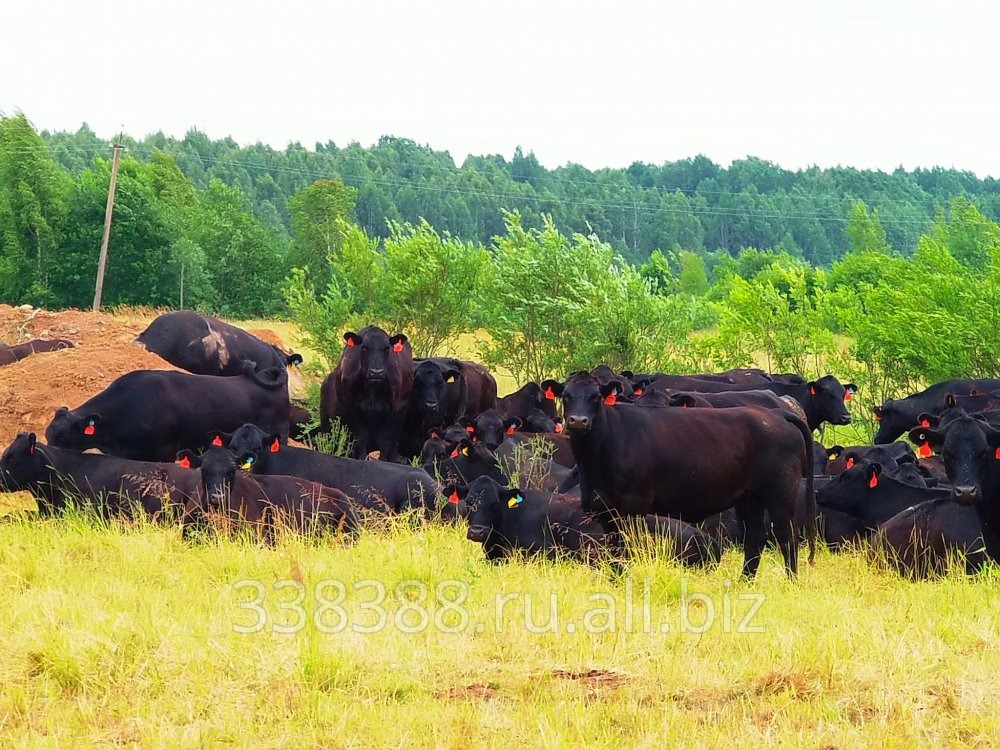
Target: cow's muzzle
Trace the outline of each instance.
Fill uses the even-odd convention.
[[[482,525],[471,525],[467,533],[467,539],[477,543],[484,543],[488,537],[491,530],[490,527]]]
[[[571,432],[578,433],[586,433],[591,428],[591,418],[586,416],[579,416],[571,415],[566,417],[566,429]]]
[[[953,500],[960,505],[972,505],[978,500],[979,494],[979,488],[975,485],[956,485],[953,489]]]

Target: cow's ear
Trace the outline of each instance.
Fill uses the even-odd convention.
[[[877,487],[883,468],[881,463],[876,462],[869,464],[866,474],[869,488],[873,489]]]
[[[450,504],[458,505],[460,501],[466,497],[468,492],[468,486],[462,486],[455,484],[447,484],[442,490],[443,495],[445,496]]]
[[[33,432],[28,434],[28,455],[34,455],[35,451],[37,440],[36,434]]]
[[[516,417],[512,417],[503,422],[504,431],[506,435],[512,435],[523,426],[522,419]]]
[[[402,352],[406,343],[408,343],[408,337],[404,334],[400,333],[394,335],[390,338],[390,342],[393,352],[398,353]]]
[[[883,417],[883,410],[882,406],[874,406],[873,411],[874,417],[876,421],[881,421]]]
[[[629,370],[623,370],[618,374],[625,379],[631,381],[634,379],[634,373]]]
[[[475,432],[476,426],[475,420],[467,415],[461,416],[458,421],[458,424],[465,429],[467,433],[471,434]]]
[[[506,503],[507,508],[512,509],[517,509],[524,503],[524,493],[518,488],[514,488],[512,489],[506,489],[499,492],[500,501]]]
[[[857,387],[853,382],[844,384],[845,389],[844,400],[849,402],[858,391]]]
[[[440,439],[440,434],[436,428],[431,428],[427,434],[427,439]]]
[[[343,336],[346,346],[351,347],[355,347],[361,344],[361,339],[355,332],[351,331],[346,331]]]
[[[207,433],[206,442],[207,445],[217,447],[224,447],[228,444],[231,437],[231,433],[228,434],[217,430],[214,430]]]
[[[918,454],[923,458],[929,457],[931,453],[940,449],[942,442],[942,437],[940,433],[933,428],[918,427],[911,430],[908,434],[908,438],[919,447]]]
[[[936,429],[939,425],[940,421],[939,417],[935,415],[927,413],[921,413],[917,419],[917,423],[920,427]]]
[[[545,379],[540,385],[544,399],[554,400],[562,395],[564,389],[564,385],[552,379]]]
[[[461,371],[453,368],[450,368],[442,373],[446,384],[450,384],[456,382],[461,376]]]
[[[184,468],[198,468],[201,464],[201,458],[189,449],[183,449],[176,454],[176,463]]]
[[[637,397],[642,395],[648,388],[651,381],[647,378],[643,378],[633,384],[633,394]]]
[[[817,391],[816,390],[816,381],[810,381],[806,384],[809,389],[810,396],[816,396]]]
[[[287,361],[289,365],[295,366],[299,366],[303,364],[304,360],[300,354],[296,353],[293,353],[289,356]]]
[[[99,414],[93,414],[83,419],[82,425],[83,423],[83,433],[86,435],[91,436],[96,433],[96,427],[102,419]]]
[[[1000,431],[996,430],[991,430],[986,435],[987,442],[995,460],[1000,461]]]
[[[697,403],[695,397],[689,394],[676,394],[669,399],[669,404],[674,407],[684,407],[688,408],[695,407]]]
[[[457,458],[461,456],[468,456],[473,447],[472,441],[467,438],[463,438],[456,443],[456,444],[450,455],[451,458]]]
[[[827,450],[827,455],[829,460],[836,460],[845,450],[844,446],[840,445],[835,445]]]
[[[599,389],[601,395],[604,400],[604,404],[610,406],[616,404],[618,395],[621,395],[621,390],[619,384],[615,382],[610,382],[602,386]]]

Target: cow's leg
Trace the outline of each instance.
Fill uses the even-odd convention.
[[[351,433],[355,440],[354,454],[354,458],[360,460],[365,460],[369,452],[370,438],[369,431],[363,420],[359,420],[358,424],[352,426]]]
[[[792,495],[791,509],[788,502],[772,502],[768,510],[773,527],[773,532],[783,558],[787,574],[791,578],[796,578],[797,571],[798,531],[794,516],[795,500],[797,492]]]
[[[753,578],[756,574],[759,565],[767,534],[764,508],[753,498],[745,498],[736,507],[738,520],[743,530],[745,559],[744,557],[743,576]]]

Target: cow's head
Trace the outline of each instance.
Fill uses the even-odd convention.
[[[279,434],[267,433],[255,425],[247,423],[243,425],[228,436],[224,444],[239,460],[240,465],[248,470],[254,467],[259,457],[262,452],[277,453],[283,449]]]
[[[802,404],[810,418],[811,426],[816,427],[824,421],[836,425],[846,425],[851,423],[851,415],[846,406],[846,402],[857,389],[853,383],[843,384],[833,375],[826,375],[818,380],[805,383],[808,390],[808,405]]]
[[[482,443],[491,450],[497,450],[507,434],[512,434],[522,426],[522,421],[516,417],[504,418],[494,409],[489,409],[478,416],[473,420],[463,419],[462,423],[467,427],[472,426],[471,434],[477,441]]]
[[[889,399],[880,406],[874,407],[874,415],[878,428],[873,439],[874,444],[882,444],[894,441],[914,426],[911,412],[894,400]]]
[[[58,447],[81,449],[97,446],[100,440],[101,426],[101,418],[99,414],[91,414],[84,416],[70,410],[65,406],[57,409],[53,418],[46,429],[46,443]]]
[[[869,503],[869,493],[878,487],[883,468],[880,463],[864,460],[838,475],[830,482],[816,492],[816,499],[818,504],[861,518],[865,506]]]
[[[381,382],[386,378],[393,363],[393,357],[412,355],[407,337],[403,334],[390,335],[377,326],[368,326],[357,333],[350,331],[345,332],[344,339],[347,348],[355,350],[360,358],[360,368],[366,379],[372,382]]]
[[[38,448],[35,433],[20,433],[10,445],[5,449],[0,457],[0,489],[11,492],[27,489],[32,483],[42,479],[47,475],[46,468],[47,461]]]
[[[454,383],[461,377],[461,371],[454,367],[443,368],[438,364],[430,360],[424,360],[417,364],[414,370],[413,387],[411,393],[411,403],[415,404],[420,413],[426,417],[437,414],[446,385]]]
[[[177,455],[177,463],[183,466],[200,469],[202,486],[205,501],[209,509],[217,511],[228,508],[231,491],[239,468],[238,461],[235,455],[225,448],[212,447],[199,457],[189,450],[182,450]]]
[[[981,504],[985,498],[985,493],[993,489],[987,486],[1000,471],[1000,432],[985,422],[967,415],[960,415],[940,422],[937,427],[916,427],[909,432],[909,439],[919,446],[927,445],[933,451],[941,455],[947,476],[953,487],[953,499],[960,504]]]
[[[479,543],[485,543],[497,528],[501,526],[504,514],[508,512],[518,512],[525,501],[523,492],[519,489],[509,489],[488,477],[480,477],[470,485],[464,499],[470,526],[467,535],[468,540]]]
[[[608,405],[613,405],[619,393],[619,385],[614,382],[601,385],[597,379],[587,373],[573,373],[564,384],[553,380],[545,380],[541,385],[544,391],[553,393],[562,400],[566,432],[572,436],[587,434]]]

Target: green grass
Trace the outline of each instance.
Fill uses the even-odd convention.
[[[729,552],[715,571],[690,572],[647,553],[638,555],[623,576],[572,562],[520,561],[498,566],[483,561],[481,547],[464,540],[464,527],[425,527],[403,518],[352,543],[284,538],[272,550],[241,541],[183,542],[176,530],[145,525],[105,527],[83,518],[0,523],[0,747],[96,745],[306,747],[590,747],[730,746],[833,747],[996,746],[1000,740],[1000,647],[997,642],[1000,578],[995,573],[912,584],[867,562],[863,554],[822,555],[795,583],[787,581],[775,553],[768,551],[756,582],[739,581],[740,553]],[[316,585],[327,578],[347,585],[345,632],[323,634],[313,623]],[[497,629],[496,597],[519,592],[533,597],[535,623],[547,620],[550,594],[558,598],[559,633],[529,633],[521,604],[508,603]],[[351,626],[371,622],[360,602],[371,600],[373,589],[350,590],[355,581],[383,581],[389,625],[371,634],[354,633]],[[393,591],[402,580],[418,581],[430,591],[428,628],[402,633],[394,619],[411,625],[419,612],[399,609],[415,590]],[[617,632],[583,633],[589,595],[604,595],[618,606]],[[272,585],[286,580],[303,582],[308,625],[291,635],[273,632],[271,626],[295,622],[295,612],[278,606],[295,592]],[[433,589],[447,579],[463,587],[468,626],[452,633],[442,631],[462,624],[457,611],[443,611]],[[266,626],[258,634],[234,632],[257,616],[241,606],[254,592],[239,581],[259,581],[265,589]],[[717,614],[706,633],[680,632],[683,611],[698,626],[708,606],[682,597],[683,591],[705,593]],[[738,594],[765,596],[752,624],[763,632],[736,632],[748,605]],[[655,633],[642,632],[641,599],[647,581]],[[636,608],[632,631],[625,631],[624,606],[629,585]]]

